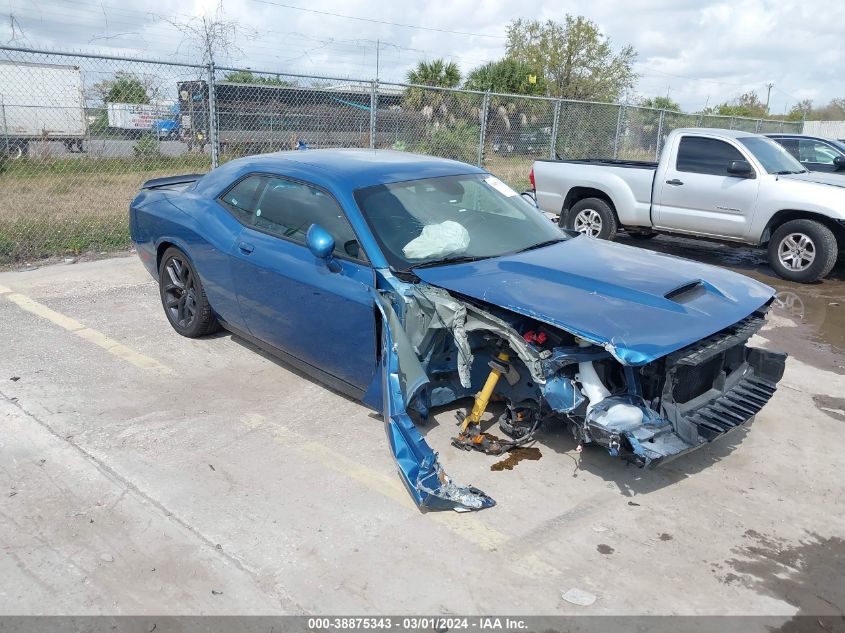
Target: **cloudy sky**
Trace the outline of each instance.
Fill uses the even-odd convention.
[[[242,25],[239,48],[223,63],[265,70],[367,78],[375,76],[377,40],[381,42],[378,75],[384,80],[400,80],[416,61],[442,56],[457,62],[463,71],[503,55],[506,23],[515,18],[561,19],[567,13],[584,15],[597,23],[616,48],[630,43],[638,51],[639,96],[668,95],[691,112],[754,89],[765,101],[766,83],[772,81],[771,112],[784,112],[798,100],[808,98],[820,105],[845,94],[845,76],[841,66],[845,53],[845,3],[841,0],[737,0],[716,3],[705,0],[428,0],[414,3],[346,0],[222,0],[226,18]],[[174,25],[190,22],[193,16],[213,13],[219,0],[0,0],[3,11],[0,41],[9,45],[174,59],[197,59],[197,54]]]

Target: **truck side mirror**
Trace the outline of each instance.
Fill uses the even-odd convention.
[[[756,177],[755,171],[749,162],[744,160],[734,160],[729,163],[727,171],[728,175],[741,178],[747,178],[752,179]]]
[[[845,170],[845,156],[838,156],[833,159],[833,166],[836,171],[841,171]]]

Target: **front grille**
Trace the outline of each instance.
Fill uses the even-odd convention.
[[[729,327],[688,347],[672,354],[667,357],[670,365],[682,365],[697,366],[723,351],[745,341],[762,328],[765,323],[765,316],[760,313],[755,313]]]

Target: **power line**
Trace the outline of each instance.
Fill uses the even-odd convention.
[[[171,42],[172,38],[160,31],[156,34],[156,29],[166,29],[171,32],[172,20],[178,16],[191,17],[184,14],[174,14],[170,15],[149,11],[119,7],[80,0],[57,0],[62,4],[86,5],[109,11],[106,32],[89,39],[89,45],[95,41],[111,41],[110,46],[124,50],[128,50],[126,46],[115,40],[128,36],[133,36],[149,47],[151,40]],[[273,52],[276,59],[290,61],[304,57],[310,52],[328,47],[340,49],[354,49],[368,54],[370,47],[362,43],[374,44],[376,40],[370,40],[361,38],[351,39],[320,38],[306,35],[295,31],[280,31],[261,28],[261,34],[275,34],[283,36],[288,40],[293,39],[316,42],[321,46],[295,48],[287,44],[283,49],[255,44],[250,45],[249,50],[253,52],[264,50]],[[487,63],[489,59],[470,58],[445,51],[433,51],[405,46],[392,42],[382,40],[382,46],[393,48],[397,51],[404,51],[420,54],[410,56],[410,60],[419,60],[431,56],[442,56],[471,63]],[[18,14],[20,18],[26,18],[44,21],[46,16],[56,16],[63,24],[76,23],[80,26],[88,24],[83,17],[77,13],[64,13],[57,5],[47,8],[38,6],[39,17]],[[147,19],[143,33],[131,29],[138,26],[138,21],[127,14],[144,15]],[[125,22],[115,19],[114,13],[126,15]],[[292,59],[290,53],[300,53]]]
[[[366,18],[336,13],[314,9],[308,9],[301,7],[270,1],[272,0],[251,0],[254,2],[304,12],[371,23],[393,26],[404,28],[460,35],[500,39],[507,39],[506,36],[459,31],[399,23],[371,18]]]

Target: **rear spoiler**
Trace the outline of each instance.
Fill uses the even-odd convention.
[[[145,181],[141,187],[141,189],[152,189],[161,188],[173,185],[182,184],[189,184],[195,182],[204,176],[204,174],[187,174],[183,175],[171,176],[152,179]]]

